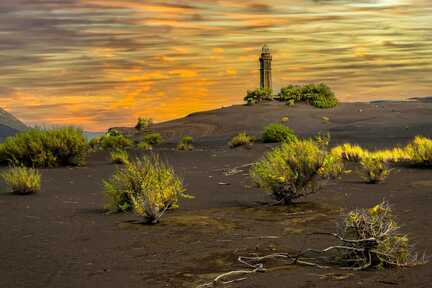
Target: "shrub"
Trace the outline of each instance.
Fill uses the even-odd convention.
[[[95,148],[93,149],[114,150],[123,150],[127,148],[132,146],[133,144],[132,140],[131,140],[116,130],[110,130],[102,136],[97,138],[93,138],[91,145]]]
[[[286,105],[289,107],[293,107],[295,105],[295,101],[292,99],[286,101]]]
[[[322,83],[317,84],[308,84],[303,86],[295,85],[289,85],[286,87],[282,88],[278,96],[280,100],[289,103],[305,102],[315,107],[320,108],[331,108],[337,106],[337,100],[333,91],[326,85]]]
[[[142,117],[138,118],[137,125],[136,123],[135,129],[140,130],[148,128],[153,124],[153,120],[150,118],[140,118]]]
[[[262,102],[266,100],[272,100],[272,90],[270,89],[259,88],[255,90],[249,90],[248,89],[247,94],[244,98],[244,101],[248,103],[246,104],[254,104]]]
[[[288,142],[292,142],[297,140],[297,137],[293,131],[289,128],[281,124],[275,123],[274,124],[270,124],[265,127],[264,130],[262,137],[263,142],[268,143]]]
[[[304,101],[303,93],[303,89],[302,86],[296,85],[288,85],[288,86],[281,88],[280,92],[278,95],[280,101],[288,102],[293,104],[295,103]]]
[[[369,152],[358,145],[353,145],[349,143],[337,146],[331,150],[331,153],[336,156],[340,157],[344,160],[349,161],[358,162],[363,158],[367,156]]]
[[[383,160],[382,161],[394,163],[406,162],[410,160],[410,156],[407,152],[406,149],[396,148],[392,148],[394,149],[385,150],[381,150],[375,151],[368,153],[373,157],[379,159]]]
[[[118,150],[111,152],[111,158],[113,163],[120,164],[127,164],[129,161],[129,156],[127,152],[123,150]]]
[[[175,174],[174,170],[163,162],[157,157],[145,157],[129,163],[122,169],[116,171],[111,180],[105,181],[105,187],[109,202],[108,201],[107,207],[115,211],[122,207],[132,207],[134,211],[148,223],[157,223],[167,209],[178,207],[178,202],[179,198],[189,198],[190,196],[186,194],[181,179]]]
[[[353,268],[364,269],[371,267],[380,268],[396,266],[401,267],[417,264],[417,256],[413,252],[409,244],[409,240],[407,236],[399,233],[399,226],[395,220],[390,205],[384,202],[369,209],[364,209],[352,211],[346,215],[339,234],[343,246],[340,251],[344,253],[340,259],[347,261],[346,263],[351,264]],[[349,247],[344,249],[343,247]]]
[[[90,149],[93,150],[97,150],[99,148],[100,142],[101,137],[95,137],[91,139],[88,143]]]
[[[148,144],[152,145],[156,145],[161,143],[162,142],[162,138],[160,134],[161,133],[157,133],[153,132],[145,135],[144,136],[142,140],[142,142],[148,143]]]
[[[38,128],[30,129],[19,133],[12,137],[8,137],[4,143],[0,144],[0,162],[18,166],[22,165],[32,167],[52,167],[72,165],[76,166],[84,164],[88,153],[88,148],[86,139],[83,134],[82,130],[72,127],[66,127],[47,130]]]
[[[338,102],[333,91],[326,85],[322,83],[317,84],[309,84],[304,86],[303,89],[304,101],[315,107],[320,108],[332,108],[336,106]]]
[[[269,152],[259,161],[252,166],[250,173],[253,180],[261,187],[272,194],[273,198],[278,201],[287,204],[292,202],[292,200],[302,197],[319,190],[319,184],[322,180],[335,177],[338,170],[335,166],[341,167],[340,159],[332,156],[317,143],[313,140],[300,140],[286,143],[285,143]]]
[[[41,180],[41,175],[36,169],[23,167],[12,167],[0,173],[0,176],[10,188],[13,193],[18,194],[24,195],[33,193],[40,192]]]
[[[389,169],[387,164],[384,160],[371,156],[366,156],[368,157],[363,157],[361,161],[360,162],[363,172],[363,177],[367,183],[375,184],[383,181],[390,173],[390,169]]]
[[[126,168],[123,169],[116,171],[112,177],[108,180],[103,181],[104,190],[105,202],[104,208],[108,210],[113,213],[129,211],[133,207],[128,193],[130,183],[128,177],[132,177],[132,175],[128,175]],[[125,165],[129,166],[129,163]]]
[[[408,158],[414,164],[419,166],[430,167],[432,166],[432,139],[427,138],[422,136],[416,136],[414,140],[406,146],[405,151]]]
[[[138,149],[145,151],[149,151],[152,150],[152,145],[148,144],[150,143],[145,142],[141,142],[137,145]]]
[[[319,175],[325,179],[333,179],[340,178],[340,177],[344,172],[344,165],[343,161],[341,161],[340,157],[336,157],[333,155],[329,153],[324,159],[322,166],[319,171]]]
[[[232,138],[228,144],[230,148],[235,148],[240,146],[244,146],[248,147],[248,148],[252,146],[255,140],[255,138],[254,137],[249,135],[245,132],[240,132],[240,133]]]
[[[181,140],[177,145],[177,150],[185,151],[189,151],[193,150],[193,144],[192,146],[193,138],[190,136],[183,136]]]

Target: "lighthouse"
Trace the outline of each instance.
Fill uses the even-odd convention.
[[[260,88],[266,89],[267,90],[271,90],[272,88],[272,77],[271,68],[272,56],[270,50],[270,48],[266,45],[264,45],[262,49],[261,55],[259,59],[260,65]]]

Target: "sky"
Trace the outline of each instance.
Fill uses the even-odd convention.
[[[30,125],[77,125],[89,131],[102,131],[114,126],[133,126],[138,117],[152,117],[156,122],[182,117],[196,111],[208,110],[241,103],[247,89],[254,89],[259,85],[258,58],[262,45],[269,44],[273,55],[273,84],[276,92],[285,85],[324,82],[332,88],[341,101],[367,101],[383,99],[406,99],[411,97],[432,96],[432,6],[429,0],[169,0],[0,0],[0,106]]]

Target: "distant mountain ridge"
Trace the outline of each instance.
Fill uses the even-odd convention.
[[[19,120],[14,116],[10,113],[1,108],[0,109],[0,141],[3,141],[6,137],[15,135],[16,133],[24,130],[28,128],[24,123]]]

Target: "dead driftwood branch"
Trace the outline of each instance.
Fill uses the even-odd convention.
[[[227,272],[220,275],[212,281],[197,287],[212,287],[221,284],[244,280],[244,277],[228,281],[222,280],[236,275],[245,275],[260,272],[265,272],[271,269],[264,266],[265,261],[271,259],[284,261],[284,266],[291,265],[303,265],[323,269],[331,267],[356,271],[365,270],[370,268],[403,267],[410,267],[427,263],[425,254],[420,260],[409,244],[408,237],[398,232],[399,227],[393,217],[392,212],[388,203],[383,202],[372,208],[352,211],[345,216],[338,233],[319,232],[307,235],[323,235],[335,238],[339,243],[321,250],[317,249],[305,249],[296,255],[285,253],[278,253],[255,257],[240,256],[237,261],[246,266],[249,270],[242,270]]]
[[[226,285],[248,279],[246,277],[224,280],[233,276],[246,275],[259,272],[267,272],[269,268],[265,268],[263,263],[267,260],[271,260],[277,259],[285,261],[284,266],[291,265],[298,265],[309,266],[321,269],[326,269],[333,267],[355,271],[365,270],[371,267],[376,256],[390,257],[379,251],[368,248],[369,244],[364,248],[359,248],[348,246],[339,245],[331,246],[321,250],[313,249],[307,249],[296,255],[291,255],[287,253],[278,253],[255,257],[239,256],[237,261],[251,269],[247,270],[235,270],[223,273],[216,277],[213,281],[197,286],[197,288],[214,287],[221,285]],[[424,255],[422,260],[418,260],[416,256],[410,263],[401,263],[386,261],[385,264],[397,267],[410,267],[427,263]],[[372,238],[355,240],[345,239],[339,235],[332,233],[316,233],[314,234],[330,235],[335,237],[346,243],[370,243],[374,241]],[[347,253],[342,253],[341,258],[335,261],[333,255],[326,255],[335,251],[339,252],[341,251]],[[342,259],[348,255],[352,255],[354,259]],[[325,256],[314,256],[312,255],[322,254]],[[362,265],[356,265],[359,261]],[[327,263],[331,265],[325,265],[321,263]],[[362,257],[357,256],[362,254]]]
[[[224,279],[229,278],[235,276],[250,274],[259,272],[263,272],[266,270],[261,266],[263,265],[260,265],[256,267],[256,268],[248,270],[237,270],[231,271],[218,275],[213,281],[197,286],[197,288],[213,287],[217,285],[225,285],[230,284],[241,281],[248,279],[246,277],[231,279],[233,280],[225,280],[224,282]]]
[[[224,175],[227,176],[231,176],[239,174],[245,172],[245,170],[244,169],[252,166],[255,163],[249,163],[245,164],[231,168],[228,168],[222,169]]]

